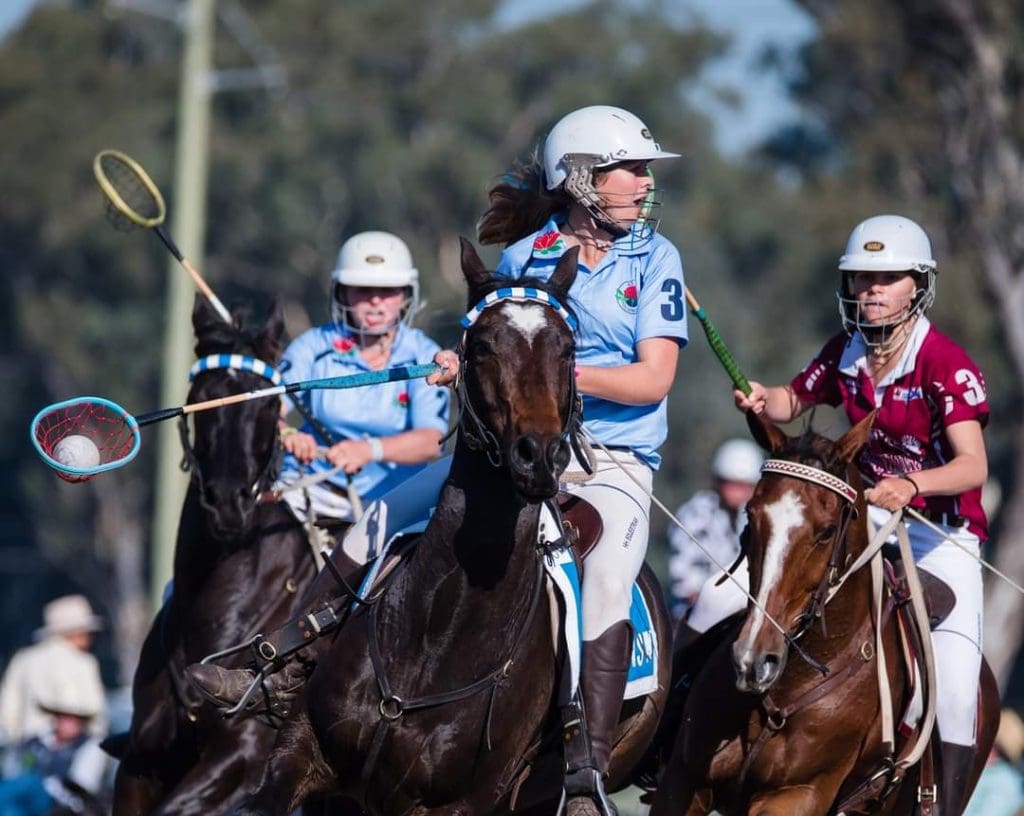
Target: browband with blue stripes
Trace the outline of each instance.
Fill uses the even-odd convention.
[[[550,306],[567,324],[574,332],[577,327],[576,321],[569,311],[556,299],[546,291],[532,287],[513,286],[500,288],[488,294],[465,314],[460,323],[465,330],[471,327],[483,312],[488,308],[499,303],[507,301],[520,302],[535,302]]]
[[[198,359],[189,370],[189,380],[193,381],[201,372],[217,369],[231,369],[250,372],[267,380],[276,385],[283,385],[283,379],[275,367],[259,359],[239,354],[214,354]]]

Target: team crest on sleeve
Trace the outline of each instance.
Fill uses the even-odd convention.
[[[622,309],[628,313],[635,313],[638,303],[638,289],[635,283],[627,281],[620,285],[616,291],[615,296],[617,302]]]
[[[538,235],[533,244],[533,254],[538,257],[547,257],[556,256],[562,254],[566,248],[566,244],[561,234],[557,229]]]

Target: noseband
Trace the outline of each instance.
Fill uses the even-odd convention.
[[[844,501],[833,541],[827,570],[805,609],[797,618],[798,624],[796,633],[792,637],[793,641],[801,636],[821,617],[824,629],[824,609],[830,589],[839,581],[847,556],[847,534],[850,522],[857,514],[858,491],[846,481],[824,470],[808,465],[781,459],[766,459],[762,466],[761,473],[772,473],[819,485],[839,495]]]
[[[468,331],[485,310],[499,304],[507,302],[531,302],[540,304],[554,311],[574,333],[577,327],[577,322],[570,312],[557,300],[546,291],[532,287],[502,287],[490,293],[469,310],[461,320],[464,333],[458,346],[459,360],[459,371],[454,387],[458,396],[460,416],[456,425],[470,449],[484,451],[491,465],[496,468],[503,466],[504,457],[500,444],[491,430],[486,427],[472,404],[464,375],[468,365],[466,356]],[[562,435],[568,434],[573,448],[581,462],[587,461],[579,452],[578,430],[582,424],[582,400],[576,388],[575,376],[571,377]]]
[[[257,358],[239,354],[225,354],[209,355],[199,359],[191,366],[188,376],[191,383],[200,374],[209,370],[226,369],[252,373],[278,386],[283,384],[283,378],[275,367]],[[201,491],[203,484],[203,477],[200,465],[194,454],[187,422],[187,416],[182,416],[179,423],[179,428],[183,449],[182,469],[191,473]],[[278,444],[251,486],[250,493],[254,504],[258,502],[261,486],[271,471],[275,470],[281,450]]]

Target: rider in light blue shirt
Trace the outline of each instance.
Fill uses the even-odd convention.
[[[680,256],[673,243],[655,233],[640,241],[633,230],[614,240],[592,270],[582,261],[569,297],[580,321],[576,337],[576,358],[579,366],[618,367],[638,361],[637,343],[648,338],[671,337],[683,345],[687,339],[684,288]],[[606,446],[630,449],[655,470],[662,460],[658,450],[667,437],[667,397],[649,404],[631,405],[583,393],[585,427]],[[559,232],[567,217],[563,211],[551,217],[544,226],[505,248],[496,272],[513,277],[527,274],[547,280],[569,245]]]
[[[372,500],[417,472],[425,463],[439,456],[439,442],[448,429],[450,394],[419,379],[393,382],[362,389],[320,389],[306,392],[300,407],[303,421],[298,431],[282,423],[282,443],[286,451],[278,488],[299,519],[306,522],[310,509],[316,515],[352,521],[354,496]],[[331,322],[308,330],[290,344],[277,367],[288,382],[348,375],[397,366],[429,363],[440,347],[409,322],[418,306],[418,274],[406,245],[397,236],[373,230],[353,236],[343,245],[331,277]],[[299,479],[313,483],[301,490],[287,489]]]

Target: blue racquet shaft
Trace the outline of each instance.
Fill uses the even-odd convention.
[[[143,426],[171,418],[210,409],[257,399],[302,391],[322,389],[345,389],[425,377],[441,369],[436,363],[407,366],[400,366],[382,370],[342,376],[316,379],[249,391],[243,393],[148,413],[135,418],[138,425]]]

